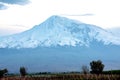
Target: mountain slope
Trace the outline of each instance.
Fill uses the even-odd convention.
[[[64,17],[56,16],[51,16],[51,17],[47,19],[47,20],[40,24],[35,26],[31,29],[21,33],[3,37],[0,38],[0,64],[1,64],[0,68],[7,68],[11,73],[14,72],[18,72],[18,70],[20,66],[24,66],[28,68],[28,72],[51,72],[80,71],[80,67],[84,65],[88,65],[89,66],[90,61],[95,60],[102,60],[102,61],[105,66],[105,70],[118,69],[120,68],[120,58],[119,60],[120,54],[119,55],[120,49],[120,38],[115,36],[114,34],[99,27],[92,25],[69,19]],[[19,48],[21,49],[16,49]]]
[[[54,15],[56,16],[52,16],[42,23],[33,27],[32,29],[26,31],[21,33],[0,38],[0,47],[3,48],[34,48],[40,46],[48,47],[51,46],[86,46],[88,47],[95,39],[97,42],[101,42],[105,45],[120,45],[120,38],[116,37],[111,33],[99,27],[92,25],[83,23],[73,20],[63,17],[58,16]]]

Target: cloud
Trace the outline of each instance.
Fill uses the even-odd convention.
[[[91,13],[87,13],[85,14],[62,14],[60,15],[67,16],[92,16],[96,15]]]
[[[24,5],[30,2],[29,0],[0,0],[0,2],[9,4],[13,4]]]
[[[0,0],[0,10],[4,10],[4,9],[7,9],[9,7],[7,6],[8,4],[14,5],[15,3],[16,5],[25,5],[28,4],[30,2],[29,0]],[[7,5],[6,5],[7,4]]]
[[[2,10],[7,9],[7,5],[6,7],[5,5],[0,3],[0,10]]]

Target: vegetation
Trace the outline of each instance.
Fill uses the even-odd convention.
[[[84,74],[88,74],[89,72],[89,68],[86,66],[82,66],[82,73]]]
[[[0,74],[1,78],[0,80],[120,80],[120,76],[119,73],[120,75],[120,70],[119,70],[103,71],[104,66],[100,60],[96,61],[94,61],[90,62],[91,70],[92,70],[91,72],[95,74],[90,74],[89,72],[89,68],[86,66],[82,66],[82,72],[67,72],[55,73],[47,72],[31,73],[27,74],[26,69],[25,67],[20,67],[20,75],[22,76],[19,76],[19,74],[8,74],[7,76],[3,76],[9,71],[6,69],[0,70]]]
[[[33,75],[35,76],[31,75],[33,76],[19,77],[20,76],[6,77],[2,79],[4,80],[120,80],[120,75],[106,75],[102,74],[98,75],[94,74],[86,74],[88,75],[80,74],[55,74],[53,75]]]
[[[90,62],[91,69],[92,71],[90,72],[94,74],[98,74],[102,73],[102,72],[104,68],[104,64],[102,64],[102,61],[98,60],[99,61],[94,61]]]
[[[27,73],[25,67],[20,67],[20,72],[21,76],[25,76]]]
[[[113,74],[117,74],[115,75],[120,74],[120,70],[110,70],[108,71],[103,71],[102,74],[111,74],[109,75]]]
[[[0,78],[2,78],[7,72],[8,74],[8,70],[6,69],[2,69],[4,70],[0,70]]]

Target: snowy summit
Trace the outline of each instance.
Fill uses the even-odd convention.
[[[102,42],[105,45],[120,45],[120,38],[119,38],[115,36],[111,33],[106,30],[103,29],[94,25],[87,24],[74,20],[59,16],[53,15],[55,16],[52,16],[42,23],[33,27],[32,29],[26,31],[21,33],[8,36],[2,37],[0,39],[0,48],[33,48],[41,46],[49,47],[52,46],[86,46],[88,47],[94,40],[98,42]]]

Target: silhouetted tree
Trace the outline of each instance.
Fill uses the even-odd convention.
[[[4,70],[0,70],[0,78],[2,78],[7,72],[8,74],[8,70],[6,69],[2,69]]]
[[[99,61],[94,61],[90,62],[91,70],[92,70],[91,73],[99,74],[102,73],[104,67],[104,63],[103,65],[101,60],[97,60]]]
[[[27,73],[25,67],[20,67],[20,72],[21,76],[25,76]]]

